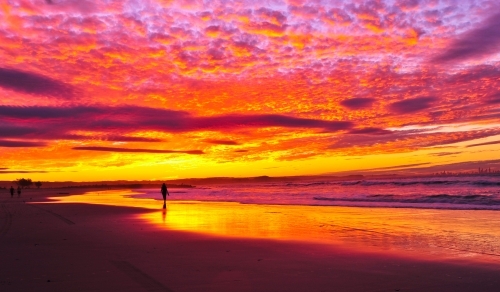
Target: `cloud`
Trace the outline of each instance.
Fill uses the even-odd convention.
[[[19,92],[36,95],[69,98],[73,97],[74,91],[72,87],[66,84],[48,77],[33,73],[12,69],[0,68],[0,87]]]
[[[194,118],[191,124],[197,128],[202,129],[247,128],[281,127],[290,128],[301,128],[322,129],[326,131],[337,131],[350,129],[353,125],[353,122],[343,121],[330,121],[314,119],[299,118],[275,114],[265,114],[261,115],[227,115],[215,117],[199,118]]]
[[[340,102],[341,105],[348,108],[353,110],[370,108],[374,102],[375,100],[376,99],[368,98],[353,98],[351,99],[347,99]]]
[[[212,144],[225,145],[239,145],[241,144],[235,141],[227,140],[223,140],[207,139],[208,140],[204,140],[204,142]]]
[[[350,134],[357,134],[376,135],[385,135],[392,134],[392,131],[387,130],[379,128],[370,127],[366,127],[368,128],[354,129],[349,131]]]
[[[500,140],[496,141],[493,141],[481,143],[467,145],[466,148],[482,146],[489,145],[493,145],[500,144]]]
[[[12,138],[26,136],[37,132],[38,130],[37,128],[26,126],[20,126],[10,125],[6,123],[4,124],[6,125],[0,125],[0,137],[7,138]]]
[[[222,131],[236,129],[277,127],[315,129],[332,132],[350,129],[354,123],[346,121],[335,121],[301,118],[275,114],[262,114],[246,115],[234,114],[205,117],[194,116],[186,112],[134,106],[120,106],[116,107],[98,106],[55,107],[46,106],[24,107],[0,106],[0,118],[9,118],[8,128],[13,129],[18,128],[27,135],[34,135],[31,126],[35,124],[39,135],[47,134],[49,138],[54,135],[57,137],[77,130],[106,132],[110,137],[122,137],[125,142],[124,133],[143,130],[171,132],[188,132],[204,130]],[[147,139],[135,138],[129,138],[130,142],[135,139],[145,141]]]
[[[407,165],[401,169],[398,169],[398,167],[377,168],[364,170],[357,170],[345,172],[329,173],[330,174],[360,174],[366,171],[368,175],[369,173],[374,171],[378,174],[384,174],[385,171],[388,174],[400,173],[403,174],[429,174],[433,173],[446,171],[447,172],[452,171],[450,172],[476,171],[477,173],[478,168],[487,168],[500,169],[500,159],[496,159],[494,160],[486,160],[472,161],[452,163],[436,165],[424,166],[430,164],[430,163],[411,164]]]
[[[445,51],[434,58],[432,61],[440,63],[455,62],[459,62],[468,60],[481,58],[500,52],[500,13],[493,15],[487,19],[477,27],[460,36],[457,40],[453,41]]]
[[[436,132],[428,133],[421,129],[417,130],[392,131],[392,133],[384,135],[371,135],[365,134],[337,136],[335,142],[328,149],[342,150],[344,152],[354,153],[358,150],[365,154],[368,150],[372,153],[379,152],[397,152],[402,150],[416,150],[426,147],[430,147],[438,145],[445,145],[498,135],[500,134],[500,129],[494,129],[456,132]]]
[[[373,174],[380,174],[381,172],[390,171],[399,171],[407,169],[412,169],[417,168],[421,166],[429,165],[430,163],[426,162],[424,163],[419,163],[407,164],[384,167],[383,167],[364,169],[349,171],[342,172],[326,173],[323,175],[331,175],[336,174],[334,175],[345,174],[359,174],[367,172],[368,174],[372,173]]]
[[[390,104],[389,109],[393,112],[397,114],[405,114],[418,112],[427,109],[431,107],[432,103],[438,100],[434,97],[418,97],[416,98],[412,98],[396,102]]]
[[[73,147],[72,150],[93,151],[109,152],[128,153],[146,153],[169,154],[190,154],[197,155],[204,154],[204,152],[200,150],[185,150],[187,151],[172,150],[147,149],[124,148],[118,147],[110,147],[88,146],[80,146],[78,147]]]
[[[49,173],[49,171],[36,171],[18,170],[9,170],[3,171],[5,170],[0,170],[0,174],[13,174],[20,173],[18,174],[33,173]]]
[[[41,142],[25,141],[5,140],[0,140],[0,147],[14,148],[25,147],[41,147],[46,146],[46,143]]]
[[[400,165],[385,167],[375,168],[369,169],[365,169],[364,171],[368,170],[372,171],[381,170],[388,170],[399,169],[410,168],[431,164],[429,163],[416,163],[412,164],[408,164]]]
[[[441,157],[444,156],[456,155],[461,153],[463,152],[439,152],[435,153],[431,153],[428,155],[433,156]]]
[[[497,93],[492,95],[488,97],[485,101],[485,103],[489,105],[493,105],[500,104],[500,92]]]

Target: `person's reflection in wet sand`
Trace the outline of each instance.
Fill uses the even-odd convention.
[[[162,221],[164,225],[166,223],[166,219],[167,211],[165,207],[162,211]]]

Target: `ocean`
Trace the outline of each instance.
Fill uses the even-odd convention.
[[[369,207],[400,208],[445,209],[472,210],[500,210],[500,176],[448,176],[435,177],[380,179],[372,179],[341,181],[320,179],[322,180],[258,183],[236,183],[198,186],[194,188],[170,189],[169,200],[219,201],[224,202],[236,202],[246,204],[305,205]],[[136,189],[133,197],[138,198],[144,198],[161,199],[160,185],[157,189]]]

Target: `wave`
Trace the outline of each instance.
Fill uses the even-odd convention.
[[[484,187],[491,187],[500,186],[500,181],[474,180],[399,180],[395,181],[385,180],[359,180],[357,181],[329,182],[328,181],[324,182],[300,183],[288,183],[284,186],[291,187],[306,187],[325,186],[329,185],[352,186],[400,186],[425,185],[429,186],[450,185],[464,185]]]
[[[377,194],[375,195],[370,195],[362,197],[337,197],[339,198],[317,196],[312,198],[315,200],[336,202],[375,203],[388,203],[411,204],[425,204],[432,208],[432,204],[466,205],[481,206],[500,206],[500,200],[494,196],[486,195],[452,195],[448,194],[426,195],[411,198],[398,196],[389,194]]]

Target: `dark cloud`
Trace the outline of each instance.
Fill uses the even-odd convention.
[[[160,139],[143,137],[123,136],[105,136],[100,138],[99,139],[99,140],[116,142],[164,142],[164,140]],[[87,136],[67,136],[63,138],[74,140],[98,140],[98,139]]]
[[[74,147],[71,149],[76,150],[97,151],[108,152],[131,153],[146,153],[169,154],[196,154],[194,155],[204,154],[204,152],[200,150],[190,150],[184,151],[170,150],[148,149],[120,148],[122,147],[109,147],[89,146],[83,146],[79,147]]]
[[[432,156],[436,156],[438,157],[454,155],[462,153],[463,152],[439,152],[435,153],[431,153],[428,155]]]
[[[482,58],[492,54],[500,52],[500,13],[493,15],[485,21],[478,27],[471,30],[462,35],[456,40],[450,44],[446,51],[436,57],[431,61],[440,63],[455,62],[465,61],[465,60]]]
[[[0,137],[7,138],[12,138],[26,136],[30,134],[36,133],[38,130],[37,128],[27,127],[22,126],[8,125],[7,123],[4,125],[0,125]]]
[[[270,115],[228,115],[216,117],[202,118],[193,118],[191,122],[194,127],[200,129],[218,129],[241,128],[252,128],[275,127],[298,128],[322,129],[326,131],[337,131],[350,129],[354,125],[350,122],[344,121],[330,121],[314,119],[298,118],[281,115]]]
[[[342,172],[330,173],[326,173],[323,175],[342,174],[360,174],[365,172],[370,173],[375,173],[379,174],[379,172],[390,171],[396,171],[408,169],[412,169],[431,164],[429,163],[414,163],[412,164],[397,165],[393,166],[385,167],[373,168],[365,169],[350,171]]]
[[[204,142],[212,144],[225,145],[239,145],[241,144],[235,141],[227,140],[220,140],[206,139],[208,140],[204,140]]]
[[[500,129],[492,129],[488,130],[480,130],[464,132],[446,132],[426,133],[425,130],[417,130],[395,131],[386,135],[369,135],[365,134],[353,135],[348,135],[338,136],[333,144],[329,146],[329,149],[342,149],[346,150],[350,149],[354,149],[362,147],[387,147],[387,149],[392,149],[398,145],[399,147],[414,148],[430,147],[438,145],[445,145],[455,143],[468,141],[498,135],[500,134]]]
[[[397,114],[403,114],[412,113],[424,110],[430,108],[433,102],[437,100],[435,97],[416,97],[418,98],[413,98],[400,101],[392,103],[389,107],[390,111]]]
[[[498,141],[493,141],[481,143],[467,145],[466,148],[475,147],[481,146],[490,145],[500,144],[500,140],[496,140]]]
[[[500,92],[497,93],[492,95],[488,97],[485,101],[485,103],[491,105],[500,104]]]
[[[18,148],[19,147],[41,147],[46,146],[46,143],[41,142],[25,141],[2,140],[0,140],[0,141],[0,147]]]
[[[414,164],[396,165],[397,166],[383,167],[379,168],[365,169],[368,170],[372,171],[381,170],[385,170],[398,169],[411,168],[419,166],[427,165],[431,163],[414,163]]]
[[[28,173],[50,173],[47,171],[34,171],[18,170],[5,170],[7,171],[0,170],[0,174],[6,174],[23,173],[21,174]]]
[[[363,170],[347,171],[349,172],[328,173],[337,175],[342,174],[364,174],[365,171],[367,175],[371,172],[376,172],[376,174],[384,174],[384,170],[389,174],[399,173],[404,174],[427,174],[446,171],[458,172],[469,171],[477,171],[478,168],[485,168],[500,169],[500,158],[495,160],[491,160],[473,161],[453,163],[429,166],[425,166],[431,163],[424,163],[411,165],[407,165],[405,167],[398,169],[398,167],[381,168]]]
[[[369,108],[373,103],[376,99],[368,98],[351,98],[353,99],[349,99],[341,101],[340,104],[343,106],[353,110]]]
[[[15,133],[13,129],[17,128],[26,135],[47,135],[47,139],[63,136],[72,131],[84,130],[105,132],[110,137],[118,136],[125,140],[124,134],[134,131],[147,130],[170,132],[186,132],[204,130],[211,130],[216,131],[247,128],[256,128],[275,127],[320,129],[326,131],[338,131],[352,129],[353,123],[345,121],[334,121],[300,118],[282,115],[227,115],[208,117],[196,117],[186,112],[133,106],[107,107],[92,106],[60,107],[39,106],[27,107],[0,106],[0,119],[4,118],[9,122],[5,127],[9,127],[11,133]],[[127,138],[131,141],[147,141],[142,138]],[[32,128],[34,124],[37,128]]]
[[[12,69],[0,68],[0,86],[7,89],[29,94],[67,98],[73,97],[74,91],[72,87],[66,84],[56,80],[34,73],[26,72]]]
[[[392,131],[387,130],[379,128],[370,127],[366,127],[368,128],[354,129],[348,132],[351,134],[357,134],[376,135],[385,135],[392,134]]]

